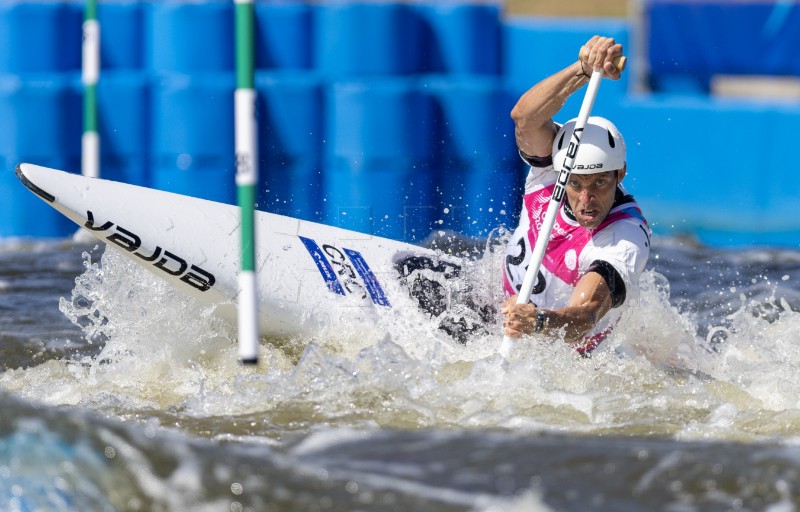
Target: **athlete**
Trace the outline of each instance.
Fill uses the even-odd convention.
[[[602,69],[606,78],[619,79],[621,72],[614,64],[624,49],[611,38],[594,36],[580,49],[578,61],[540,82],[521,96],[511,113],[520,155],[530,166],[526,181],[520,221],[508,244],[504,268],[504,288],[508,298],[501,308],[504,319],[504,335],[516,338],[537,332],[561,337],[583,355],[588,355],[611,331],[621,317],[623,311],[637,300],[639,278],[649,256],[650,230],[634,198],[626,192],[621,183],[627,172],[625,144],[621,134],[611,122],[599,117],[590,117],[584,130],[571,175],[566,185],[566,199],[559,210],[529,303],[517,305],[516,301],[558,174],[565,159],[575,120],[560,125],[552,120],[569,97],[587,84],[593,69]]]

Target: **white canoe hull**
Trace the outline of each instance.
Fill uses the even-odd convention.
[[[420,301],[409,294],[405,279],[416,268],[446,280],[458,275],[460,261],[421,247],[329,226],[264,212],[257,212],[256,229],[259,322],[262,335],[274,336],[315,334],[324,326],[360,323],[368,328],[382,315],[410,309],[420,316]],[[42,199],[101,241],[167,281],[177,289],[196,298],[201,304],[213,307],[215,314],[235,323],[240,251],[238,207],[152,189],[83,176],[29,164],[19,164],[17,174],[22,182]]]

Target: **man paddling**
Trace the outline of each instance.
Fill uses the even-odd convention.
[[[627,172],[624,140],[615,126],[608,120],[591,116],[583,132],[571,175],[566,185],[566,199],[559,210],[529,302],[516,305],[516,294],[520,289],[561,167],[565,158],[576,120],[560,125],[552,120],[569,97],[587,84],[593,69],[602,69],[606,78],[619,79],[621,72],[613,62],[622,56],[622,46],[610,38],[594,36],[580,49],[578,61],[540,82],[521,96],[511,113],[520,155],[530,166],[526,181],[520,221],[508,244],[504,268],[504,289],[509,298],[503,305],[504,335],[515,338],[538,332],[560,336],[586,356],[610,333],[627,307],[637,299],[639,278],[649,256],[650,230],[637,204],[620,184]]]

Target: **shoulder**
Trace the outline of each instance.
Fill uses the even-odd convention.
[[[596,260],[603,260],[612,265],[620,274],[626,283],[633,283],[637,281],[649,258],[650,250],[650,230],[645,221],[635,217],[628,217],[616,220],[594,234],[591,241],[582,255],[587,265]]]
[[[538,188],[539,185],[546,185],[555,181],[556,177],[553,162],[553,156],[550,154],[543,156],[530,156],[520,149],[518,149],[520,158],[529,166],[529,171],[526,179],[525,188],[525,192],[527,193]],[[560,129],[562,125],[554,122],[556,132]]]
[[[527,194],[555,182],[555,173],[551,157],[532,157],[523,153],[520,149],[520,157],[530,166],[525,183],[525,193]]]
[[[643,218],[631,215],[621,216],[614,220],[594,234],[593,238],[594,244],[601,247],[630,246],[643,250],[645,249],[649,250],[651,238],[651,232],[649,227]]]
[[[636,200],[620,186],[617,191],[617,196],[614,204],[600,228],[593,235],[593,240],[599,245],[606,245],[611,246],[628,243],[649,251],[651,236],[651,230]]]
[[[542,156],[544,157],[537,156],[533,156],[526,154],[523,150],[519,149],[519,155],[524,162],[533,168],[546,168],[552,166],[553,162],[552,155]]]

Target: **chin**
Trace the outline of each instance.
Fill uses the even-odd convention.
[[[596,229],[602,222],[602,220],[598,221],[594,220],[590,222],[582,222],[580,221],[578,222],[583,228],[591,230]]]

